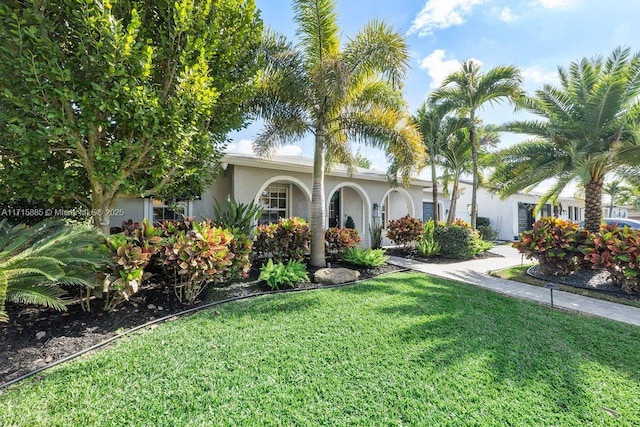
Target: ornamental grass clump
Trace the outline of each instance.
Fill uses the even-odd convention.
[[[582,267],[584,260],[583,250],[584,250],[590,233],[581,228],[574,222],[552,217],[544,217],[534,223],[531,230],[521,233],[519,241],[512,245],[528,259],[533,258],[537,260],[543,273],[553,275],[565,275],[573,273]]]
[[[612,282],[627,293],[640,292],[640,267],[638,257],[640,253],[640,231],[632,229],[628,227],[620,228],[614,225],[601,226],[600,231],[589,238],[583,251],[585,260],[595,269],[605,269],[610,275]]]
[[[423,226],[423,234],[421,239],[416,243],[416,248],[421,255],[427,257],[436,255],[440,253],[441,249],[440,243],[436,241],[434,237],[435,223],[433,219],[429,219]]]
[[[416,242],[422,238],[424,230],[423,229],[423,223],[420,219],[411,217],[410,215],[406,215],[406,216],[396,220],[390,220],[387,225],[387,237],[393,242],[405,251],[415,246]]]

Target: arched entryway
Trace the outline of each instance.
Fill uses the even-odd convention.
[[[353,220],[355,227],[362,238],[362,246],[369,246],[369,240],[368,231],[371,218],[371,202],[368,195],[362,187],[356,183],[346,182],[337,185],[327,193],[327,200],[325,208],[327,213],[326,227],[346,227],[349,216]]]

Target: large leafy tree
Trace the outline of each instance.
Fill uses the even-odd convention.
[[[640,56],[627,49],[617,48],[605,59],[598,57],[572,62],[568,69],[559,68],[560,86],[546,85],[523,103],[526,109],[539,116],[539,120],[518,121],[509,123],[504,127],[510,131],[532,135],[533,139],[500,151],[496,155],[499,159],[491,179],[493,186],[505,196],[536,185],[547,179],[555,179],[555,183],[540,201],[539,206],[556,197],[572,181],[577,180],[585,186],[585,227],[593,232],[598,231],[602,216],[602,193],[605,177],[610,173],[626,165],[637,165],[640,160],[638,121],[640,117]]]
[[[268,155],[276,146],[294,141],[312,134],[315,140],[311,213],[311,265],[325,266],[325,212],[324,175],[328,162],[337,161],[348,164],[355,163],[351,144],[361,142],[387,151],[392,170],[408,180],[412,169],[422,165],[424,153],[419,134],[409,118],[399,89],[406,72],[409,57],[405,40],[385,23],[378,21],[369,22],[360,32],[341,47],[335,9],[335,2],[331,0],[296,0],[293,4],[298,40],[297,45],[271,32],[265,35],[264,58],[266,66],[258,82],[258,95],[254,100],[253,106],[256,116],[265,120],[265,128],[256,138],[254,146],[257,155]]]
[[[460,130],[468,124],[467,120],[456,117],[450,115],[451,107],[448,103],[435,103],[430,100],[426,100],[420,107],[415,114],[414,118],[422,135],[423,142],[429,157],[429,162],[431,170],[432,194],[432,199],[434,206],[434,214],[433,218],[435,222],[440,221],[438,209],[438,195],[439,189],[438,184],[437,167],[438,163],[446,162],[451,165],[451,170],[464,171],[457,166],[457,160],[460,154],[457,151],[459,147],[448,144],[454,142],[451,138],[456,132]],[[451,150],[447,154],[452,158],[448,159],[442,159],[442,153],[444,149]],[[459,182],[459,176],[456,182]]]
[[[109,213],[122,195],[171,197],[197,195],[209,178],[230,130],[242,127],[245,118],[239,106],[248,98],[258,65],[254,57],[261,38],[262,25],[252,0],[104,0],[7,0],[0,3],[0,128],[3,180],[2,199],[22,198],[50,202],[79,201],[91,211],[96,226],[108,231]]]
[[[469,122],[469,135],[471,147],[473,174],[471,210],[471,226],[476,229],[477,207],[477,192],[479,180],[478,143],[476,124],[477,113],[483,106],[505,100],[517,101],[522,95],[521,86],[522,80],[520,70],[513,66],[497,66],[484,73],[480,72],[480,64],[472,60],[467,60],[462,64],[461,69],[447,76],[440,87],[432,93],[431,99],[435,101],[445,101],[451,103],[459,116],[467,118]]]

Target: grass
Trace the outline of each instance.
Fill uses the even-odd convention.
[[[640,307],[640,300],[632,296],[627,297],[623,295],[618,295],[574,287],[558,283],[557,285],[559,290],[598,299],[636,307]],[[528,275],[527,271],[532,264],[519,266],[493,271],[492,270],[491,275],[499,278],[521,282],[536,286],[544,287],[547,282]]]
[[[0,396],[0,425],[194,425],[362,425],[497,426],[564,425],[632,426],[640,423],[640,328],[551,309],[541,305],[507,297],[467,285],[414,273],[400,273],[337,289],[262,297],[229,304],[138,333],[103,351],[52,370],[36,379],[12,386]]]

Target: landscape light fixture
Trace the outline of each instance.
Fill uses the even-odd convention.
[[[558,286],[554,283],[552,282],[548,282],[544,287],[550,290],[551,305],[552,309],[554,307],[553,294],[553,290],[557,290],[558,288]]]

